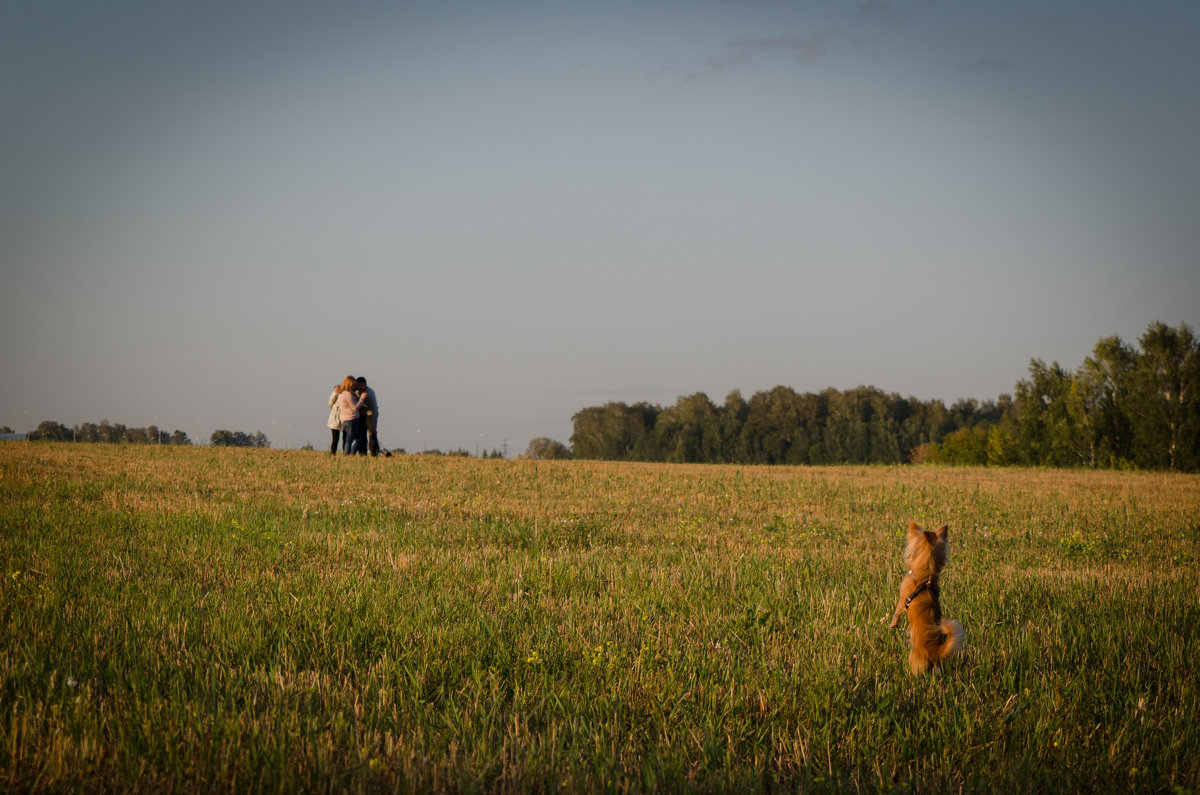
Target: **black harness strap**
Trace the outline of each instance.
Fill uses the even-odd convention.
[[[939,596],[939,588],[933,578],[930,578],[916,588],[906,599],[905,604],[907,610],[912,601],[920,594],[925,591],[929,591],[936,600]]]

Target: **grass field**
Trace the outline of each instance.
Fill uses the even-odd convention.
[[[436,458],[334,459],[320,452],[3,443],[0,451],[0,791],[687,791],[1196,791],[1200,783],[1200,477],[1167,474],[977,469],[704,467]],[[969,643],[939,679],[908,675],[906,632],[886,629],[902,575],[902,538],[908,521],[951,527],[952,557],[942,581],[943,610],[966,627]]]

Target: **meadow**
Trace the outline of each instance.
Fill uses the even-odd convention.
[[[1196,791],[1200,783],[1200,475],[930,467],[801,468],[508,461],[420,456],[350,460],[320,452],[3,442],[0,446],[0,791],[176,792],[879,791]],[[908,674],[906,631],[887,629],[901,576],[904,530],[910,519],[930,528],[949,523],[953,551],[942,581],[942,610],[966,626],[968,645],[937,678]]]

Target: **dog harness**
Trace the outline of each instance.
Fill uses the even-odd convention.
[[[939,588],[933,577],[920,584],[906,599],[905,604],[906,611],[913,600],[920,594],[925,591],[929,591],[935,600],[939,598]],[[911,571],[908,573],[911,575]]]

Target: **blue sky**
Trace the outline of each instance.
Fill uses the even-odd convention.
[[[1192,2],[1010,2],[771,0],[260,3],[0,2],[0,252],[5,296],[0,424],[26,431],[45,419],[179,428],[204,441],[216,428],[265,432],[277,447],[325,443],[326,396],[344,374],[365,374],[378,391],[385,446],[522,450],[535,435],[569,441],[573,412],[612,400],[670,403],[701,390],[715,402],[784,384],[803,392],[865,384],[924,399],[992,398],[1011,391],[1033,357],[1076,367],[1101,337],[1116,334],[1133,344],[1151,322],[1200,322],[1200,6]]]

